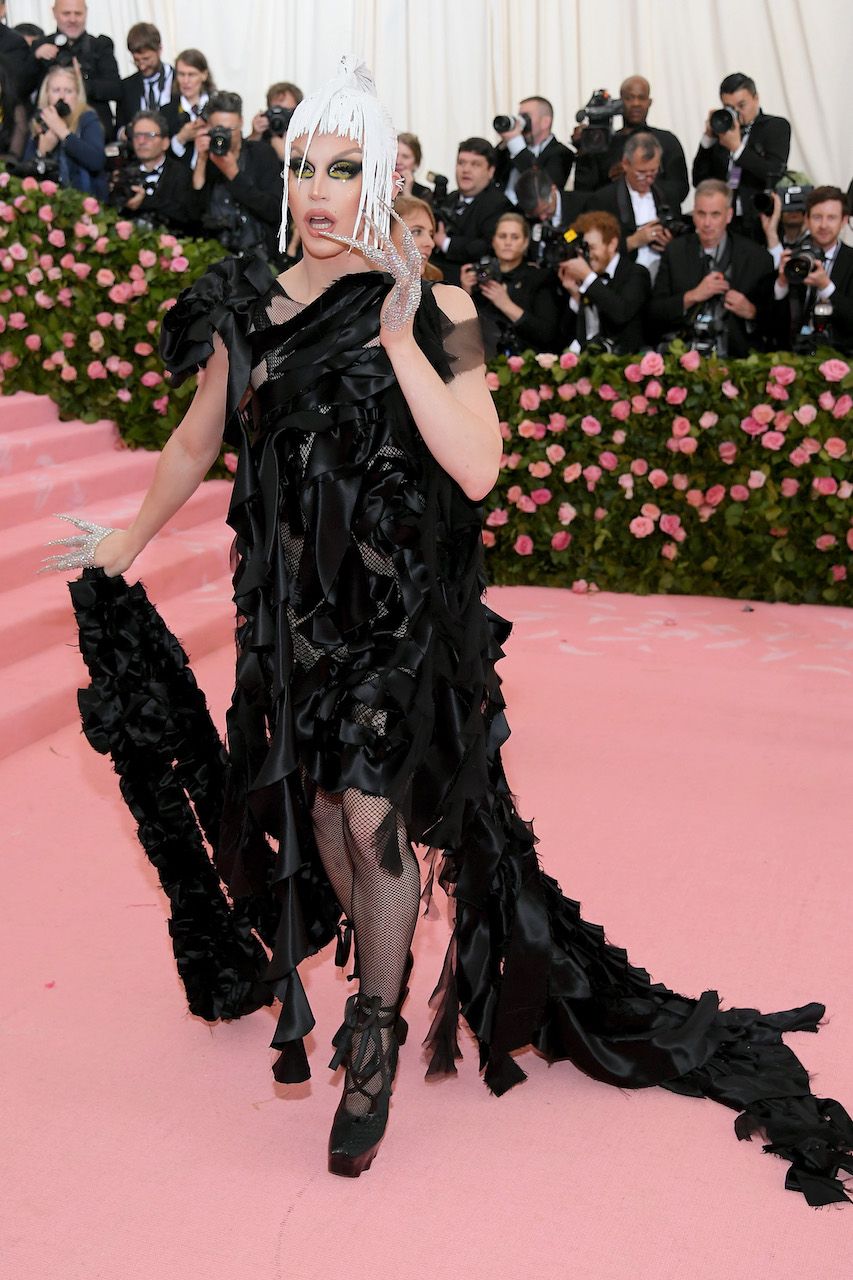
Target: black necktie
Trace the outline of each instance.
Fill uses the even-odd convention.
[[[605,272],[597,275],[597,280],[603,284],[608,285],[612,282],[612,278],[609,274]]]

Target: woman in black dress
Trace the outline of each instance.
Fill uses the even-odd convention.
[[[395,136],[364,69],[347,60],[335,81],[297,107],[287,136],[288,201],[305,247],[305,258],[274,282],[259,260],[226,259],[184,292],[164,323],[163,352],[175,380],[207,367],[192,406],[164,450],[151,490],[130,530],[108,532],[85,525],[80,554],[60,557],[62,566],[94,564],[75,587],[83,651],[91,660],[93,687],[82,699],[85,728],[99,750],[112,749],[123,788],[166,886],[179,898],[188,855],[176,780],[213,841],[239,945],[217,969],[209,941],[223,922],[210,876],[192,886],[211,906],[204,974],[217,995],[212,1016],[237,1016],[261,1003],[250,962],[263,955],[266,990],[280,999],[275,1078],[296,1083],[309,1075],[302,1039],[314,1024],[296,965],[338,936],[341,964],[354,931],[359,990],[348,1001],[332,1064],[345,1066],[344,1090],[329,1140],[329,1168],[352,1177],[369,1167],[383,1135],[404,1022],[401,1015],[421,887],[412,842],[442,851],[439,880],[455,901],[455,928],[436,993],[429,1074],[455,1071],[459,1012],[477,1038],[487,1085],[498,1095],[525,1078],[512,1052],[531,1043],[551,1059],[568,1058],[598,1080],[633,1088],[655,1084],[736,1107],[740,1138],[760,1129],[792,1164],[787,1184],[817,1204],[846,1198],[837,1173],[850,1167],[851,1121],[839,1104],[812,1096],[806,1071],[781,1040],[783,1030],[815,1029],[821,1005],[766,1016],[754,1010],[721,1011],[714,991],[693,1000],[652,982],[539,868],[532,832],[515,810],[499,754],[508,732],[495,662],[510,628],[483,604],[479,504],[497,475],[501,444],[470,298],[458,288],[421,285],[421,256],[410,237],[397,253],[387,235]],[[236,533],[237,671],[228,724],[229,759],[222,819],[212,815],[219,788],[216,746],[203,758],[197,690],[187,691],[186,660],[146,601],[115,579],[195,489],[218,454],[223,428],[240,451],[229,519]],[[171,927],[184,980],[198,958],[183,917]],[[170,868],[165,853],[170,839],[181,847]],[[121,651],[117,660],[104,643],[108,632]],[[273,952],[268,964],[251,929]],[[158,766],[140,779],[143,756]]]
[[[493,359],[496,354],[519,354],[526,349],[542,352],[557,350],[560,313],[557,285],[553,272],[540,269],[526,260],[530,237],[528,222],[519,212],[507,212],[500,217],[492,238],[493,259],[488,273],[472,264],[464,265],[460,273],[460,285],[472,296],[481,321],[486,359]]]

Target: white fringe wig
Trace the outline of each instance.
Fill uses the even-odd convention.
[[[390,217],[387,208],[393,198],[392,183],[397,151],[396,132],[389,113],[378,98],[373,78],[367,66],[352,55],[343,55],[339,71],[317,92],[306,97],[295,109],[286,133],[284,157],[284,191],[279,246],[283,253],[287,240],[288,187],[292,143],[306,137],[305,156],[314,134],[335,134],[358,143],[362,149],[362,188],[354,226],[350,234],[357,237],[362,215],[366,213],[379,231],[366,227],[364,237],[368,243],[379,244],[379,232],[389,235]],[[304,159],[296,179],[301,182]]]

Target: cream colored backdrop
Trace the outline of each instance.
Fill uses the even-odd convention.
[[[378,86],[399,128],[417,132],[424,147],[424,165],[451,175],[456,142],[473,133],[492,138],[491,119],[498,112],[513,108],[522,95],[541,92],[555,103],[557,136],[567,141],[577,110],[599,86],[615,92],[625,75],[639,71],[651,80],[654,102],[650,120],[677,133],[691,162],[708,108],[717,103],[716,88],[724,74],[740,69],[755,78],[765,109],[792,120],[792,167],[805,170],[814,180],[847,186],[853,176],[850,77],[853,72],[853,0],[664,0],[147,0],[89,0],[89,30],[112,35],[123,75],[134,70],[125,46],[126,32],[135,21],[151,20],[160,28],[167,56],[193,44],[205,51],[220,87],[237,90],[244,96],[247,117],[262,105],[267,84],[280,79],[293,80],[309,90],[329,75],[342,51],[354,50],[373,67]],[[9,22],[32,21],[53,30],[50,0],[9,0]]]

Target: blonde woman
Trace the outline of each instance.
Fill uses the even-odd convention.
[[[77,67],[54,67],[48,71],[39,92],[37,106],[31,126],[31,135],[24,153],[24,160],[33,162],[41,171],[55,171],[57,181],[63,186],[71,187],[102,199],[106,198],[108,187],[107,181],[104,131],[97,113],[88,105],[84,84]]]

